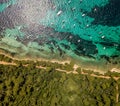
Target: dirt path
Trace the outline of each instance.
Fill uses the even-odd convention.
[[[18,64],[14,63],[11,63],[3,61],[0,61],[0,64],[5,65],[11,65],[16,66]]]
[[[73,73],[74,74],[78,74],[89,75],[95,77],[101,78],[110,79],[112,77],[108,76],[103,75],[89,74],[82,71],[80,72],[82,73],[79,73],[76,71],[79,66],[75,64],[73,67],[73,71],[69,71],[60,69],[54,69],[61,72],[65,72],[67,74]],[[0,61],[0,64],[5,65],[11,65],[16,66],[18,64],[11,62],[13,63],[2,61]],[[46,69],[46,67],[38,66],[35,67],[38,68]],[[113,77],[115,80],[118,80],[120,77]],[[26,67],[29,65],[22,65]]]

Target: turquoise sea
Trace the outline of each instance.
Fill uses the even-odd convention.
[[[101,67],[106,68],[110,67],[115,67],[119,68],[120,44],[120,0],[0,0],[0,48],[10,52],[18,57],[22,57],[26,56],[31,57],[40,57],[50,59],[59,59],[64,60],[70,58],[77,61],[77,63],[81,63],[84,67],[89,64],[92,68],[94,66],[98,68]],[[113,64],[116,60],[117,64]],[[114,62],[110,62],[113,61],[114,59]]]

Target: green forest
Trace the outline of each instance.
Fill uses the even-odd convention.
[[[81,74],[73,74],[74,73],[66,74],[67,73],[57,71],[56,69],[59,68],[63,70],[67,70],[69,71],[73,70],[73,63],[62,65],[62,64],[48,62],[42,61],[24,61],[13,60],[6,56],[1,55],[0,57],[0,61],[5,61],[11,63],[13,62],[17,64],[15,65],[0,65],[0,106],[120,106],[120,100],[119,96],[117,101],[116,99],[116,95],[120,93],[120,80],[115,80],[114,78],[115,76],[119,77],[120,75],[117,73],[106,73],[105,75],[111,77],[108,79],[91,76],[92,72],[88,70],[82,70],[85,73],[89,73],[85,75]],[[78,68],[76,71],[79,73],[81,73],[81,68]],[[41,66],[47,68],[36,68],[36,66]],[[95,75],[99,75],[98,73],[94,73]],[[118,88],[116,91],[116,86],[118,86]]]

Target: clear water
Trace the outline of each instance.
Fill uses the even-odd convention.
[[[118,0],[39,0],[41,1],[35,0],[9,0],[5,2],[0,2],[0,31],[1,35],[0,48],[7,50],[18,55],[22,57],[23,56],[31,54],[34,55],[46,58],[59,58],[63,59],[67,57],[73,58],[78,60],[81,59],[84,61],[92,59],[98,60],[102,57],[112,58],[113,57],[119,57],[120,55],[120,1]]]

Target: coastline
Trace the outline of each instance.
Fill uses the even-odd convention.
[[[81,60],[77,59],[74,59],[69,57],[66,59],[60,59],[62,60],[58,59],[49,59],[40,57],[36,57],[32,56],[34,57],[24,56],[25,57],[19,56],[21,57],[14,55],[13,57],[11,53],[4,50],[1,50],[0,48],[0,55],[3,55],[10,58],[14,60],[23,61],[32,61],[37,62],[42,61],[54,63],[63,64],[61,65],[70,64],[72,62],[73,65],[74,63],[74,69],[76,70],[77,68],[81,68],[83,70],[87,70],[91,72],[93,72],[104,75],[105,73],[110,72],[115,72],[120,73],[120,68],[116,66],[113,66],[105,63],[107,62],[104,60],[99,60],[101,61],[92,59],[82,57]],[[74,70],[73,71],[76,73]]]
[[[17,40],[10,38],[12,37],[6,37],[0,41],[0,54],[6,55],[6,56],[11,58],[15,60],[36,61],[42,61],[51,62],[56,63],[54,62],[61,64],[70,64],[71,62],[77,65],[83,69],[92,71],[97,72],[101,74],[104,74],[112,70],[113,69],[120,69],[120,58],[118,58],[119,63],[115,64],[116,61],[112,63],[110,63],[104,58],[98,59],[90,57],[82,56],[78,56],[72,53],[72,51],[67,51],[69,52],[65,53],[61,58],[59,52],[51,53],[53,52],[49,51],[47,46],[45,46],[45,50],[43,51],[42,52],[40,48],[39,50],[37,46],[33,46],[25,45],[20,42],[16,41]]]

